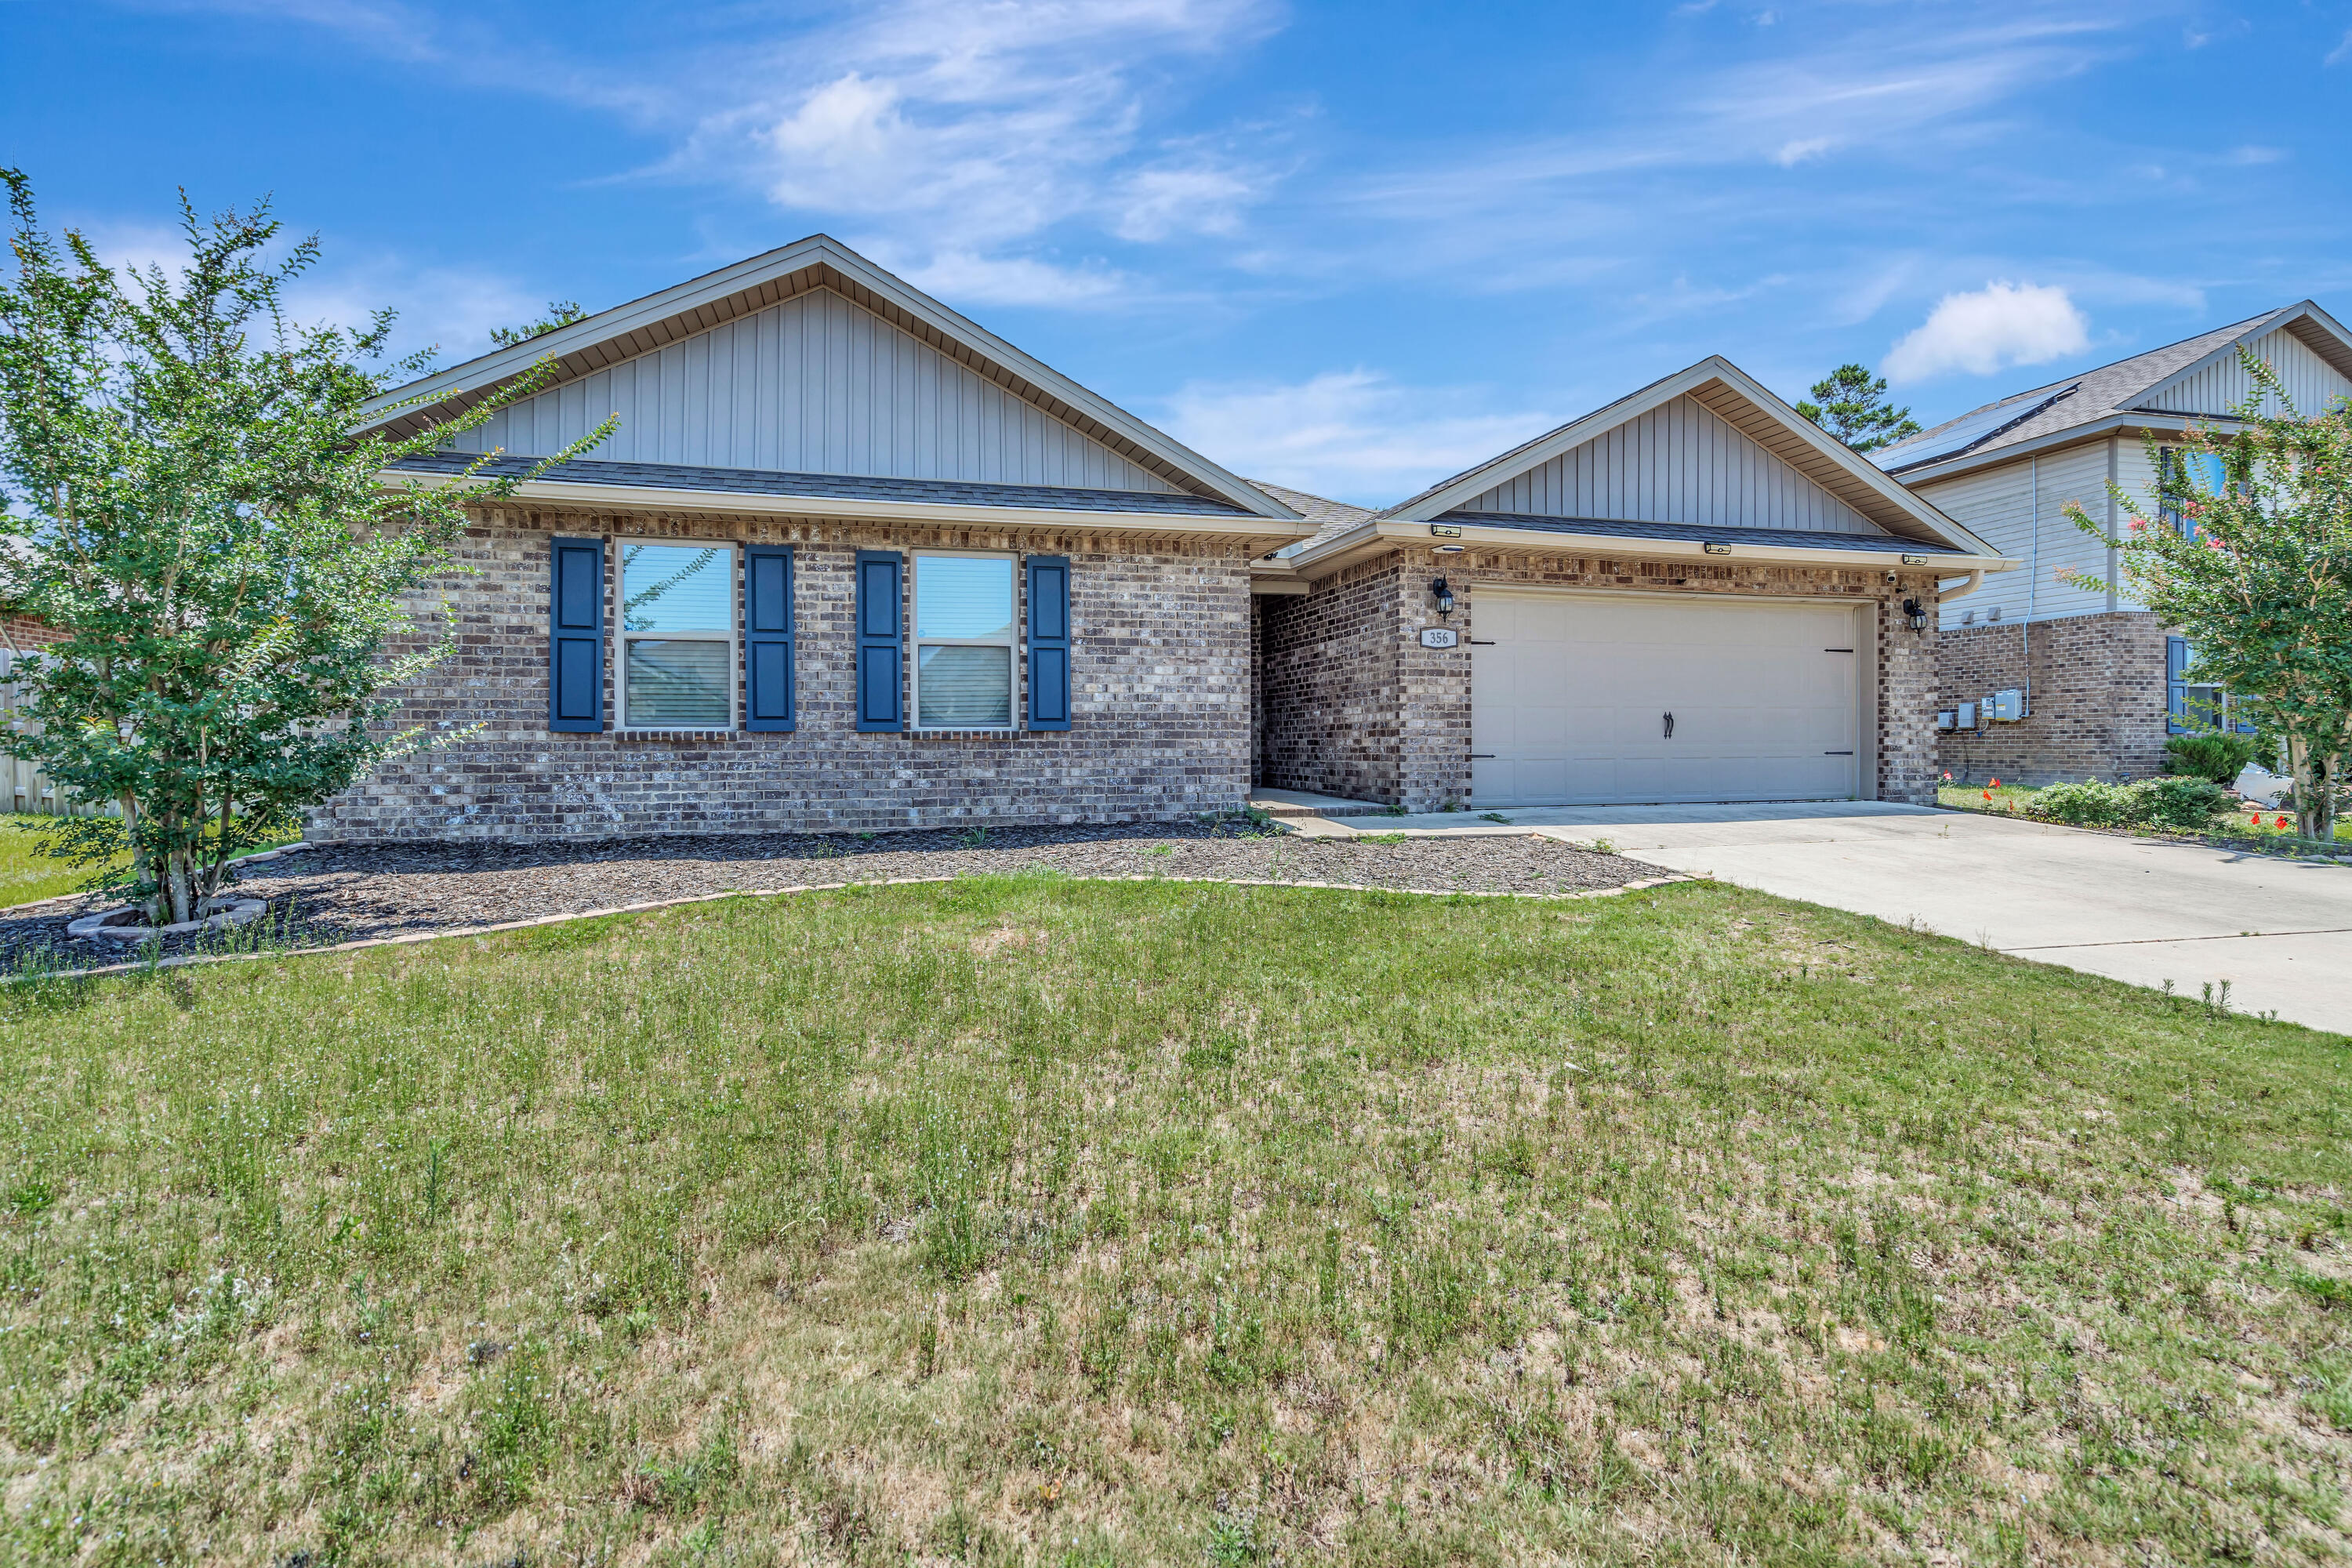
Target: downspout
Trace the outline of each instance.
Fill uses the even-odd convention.
[[[2030,638],[2030,628],[2038,601],[2039,510],[2038,500],[2038,453],[2030,456],[2030,503],[2032,532],[2028,616],[2021,626],[2021,646],[2024,662],[2024,714],[2030,718],[2033,710],[2032,700]]]
[[[2106,612],[2115,614],[2119,606],[2116,582],[2118,566],[2118,539],[2116,507],[2115,490],[2119,482],[2119,461],[2120,437],[2111,436],[2108,445],[2105,552]]]
[[[1938,584],[1936,600],[1939,607],[1944,605],[1972,593],[1979,587],[1984,574],[1983,569],[1972,569],[1968,572],[1966,577],[1956,586],[1947,589]]]

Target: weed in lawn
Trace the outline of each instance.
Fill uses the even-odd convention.
[[[1839,914],[1696,882],[1580,906],[1022,876],[714,904],[467,942],[16,986],[0,995],[0,1561],[606,1562],[1395,1563],[2323,1560],[2347,1551],[2338,1508],[2352,1462],[2347,1054],[2324,1037]]]

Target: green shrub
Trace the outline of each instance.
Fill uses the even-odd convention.
[[[2088,779],[2078,783],[2057,783],[2038,790],[2025,806],[2028,816],[2063,824],[2091,826],[2120,826],[2127,823],[2127,787]]]
[[[2167,757],[2178,775],[2205,779],[2221,785],[2233,784],[2241,773],[2263,754],[2263,744],[2258,736],[2218,731],[2205,731],[2169,737],[2166,743]]]
[[[2222,787],[2203,777],[2163,776],[2122,785],[2089,780],[2053,784],[2038,791],[2026,806],[2027,814],[2037,818],[2075,826],[2150,827],[2177,832],[2201,832],[2232,804]]]

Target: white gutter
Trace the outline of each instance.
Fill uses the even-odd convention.
[[[1917,542],[1889,534],[1882,549],[1829,549],[1729,542],[1722,552],[1709,552],[1704,540],[1655,539],[1463,524],[1444,535],[1434,534],[1427,522],[1378,521],[1365,523],[1286,559],[1302,578],[1324,575],[1355,561],[1387,550],[1453,544],[1523,552],[1858,567],[1879,569],[1892,563],[1943,572],[1966,570],[1978,581],[1985,572],[2013,570],[2021,563],[1997,555],[1962,555],[1923,550]]]
[[[1274,519],[1256,515],[1211,516],[868,500],[587,483],[539,479],[516,484],[510,495],[516,500],[588,507],[750,513],[758,515],[930,523],[1018,525],[1143,533],[1180,533],[1292,541],[1313,534],[1317,525],[1306,520]],[[481,479],[391,468],[378,475],[388,489],[415,484],[432,489]]]

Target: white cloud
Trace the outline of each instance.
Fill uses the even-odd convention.
[[[2332,67],[2352,59],[2352,30],[2347,30],[2336,47],[2325,57],[2323,65]]]
[[[1537,412],[1495,413],[1479,411],[1480,395],[1467,389],[1407,387],[1375,371],[1326,372],[1300,384],[1190,384],[1167,402],[1160,424],[1178,438],[1230,469],[1274,483],[1369,504],[1386,504],[1493,457],[1559,421]]]
[[[1890,379],[1903,384],[1957,371],[1987,375],[2008,366],[2041,363],[2088,349],[2088,321],[2063,288],[1994,280],[1977,291],[1945,295],[1922,324],[1895,344],[1881,367]]]
[[[922,259],[896,264],[893,269],[915,286],[955,304],[1083,308],[1106,306],[1130,299],[1135,292],[1134,279],[1115,268],[1091,264],[1069,268],[1032,258],[992,258],[963,250],[940,250]],[[877,244],[861,247],[882,260],[891,254],[885,246]]]
[[[1271,27],[1273,0],[898,0],[841,25],[760,52],[704,89],[719,105],[699,114],[673,168],[753,180],[780,207],[885,219],[907,241],[922,235],[950,248],[984,249],[1076,217],[1135,240],[1190,232],[1230,232],[1266,184],[1258,174],[1205,159],[1157,163],[1139,150],[1159,77],[1182,57],[1213,54]]]
[[[1789,141],[1772,154],[1772,161],[1783,167],[1792,167],[1799,163],[1825,153],[1832,143],[1829,137],[1812,137]]]

